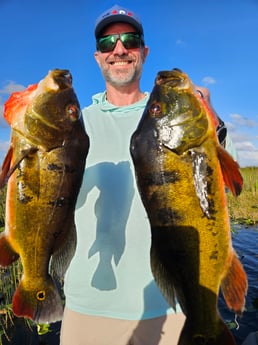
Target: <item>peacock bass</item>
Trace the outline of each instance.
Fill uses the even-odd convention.
[[[219,289],[221,289],[228,307],[237,314],[241,314],[244,308],[247,285],[247,276],[232,246],[225,190],[225,182],[235,196],[240,194],[243,182],[238,165],[219,143],[216,133],[217,119],[208,104],[196,89],[187,75],[178,69],[159,72],[155,80],[155,84],[138,127],[131,139],[130,149],[135,168],[139,191],[150,221],[152,238],[151,251],[151,266],[154,277],[160,289],[170,304],[175,308],[176,297],[186,317],[186,320],[179,339],[179,345],[226,345],[235,344],[234,338],[220,316],[217,308]]]
[[[72,86],[72,76],[68,70],[55,69],[49,72],[47,76],[37,84],[29,86],[25,91],[14,93],[5,104],[4,115],[11,127],[11,145],[4,161],[0,175],[0,187],[7,183],[5,231],[0,236],[0,265],[4,267],[9,265],[20,257],[23,268],[23,275],[13,297],[13,311],[15,315],[29,318],[39,323],[53,322],[62,319],[63,308],[60,297],[52,276],[63,277],[66,270],[74,253],[76,244],[76,236],[74,220],[74,210],[82,179],[89,146],[89,140],[80,117],[81,113],[80,106]]]

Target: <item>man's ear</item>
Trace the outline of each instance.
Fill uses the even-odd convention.
[[[145,46],[144,45],[142,57],[143,62],[144,64],[149,53],[149,47]]]
[[[99,53],[97,50],[94,54],[94,57],[98,65],[100,66]]]

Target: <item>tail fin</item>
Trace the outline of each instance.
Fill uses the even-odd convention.
[[[234,311],[237,315],[241,315],[244,309],[245,305],[245,297],[247,293],[248,285],[248,281],[246,273],[234,250],[232,253],[232,258],[231,265],[226,275],[223,279],[221,283],[221,289],[225,300],[228,307]]]
[[[116,278],[114,272],[111,262],[107,260],[100,260],[95,272],[94,272],[91,283],[93,287],[95,287],[100,290],[114,290],[117,286]]]
[[[190,324],[186,318],[186,320],[179,339],[178,345],[198,345],[202,344],[209,345],[237,345],[237,344],[231,332],[221,318],[218,318],[217,321],[218,321],[215,325],[211,325],[205,329],[204,327],[203,332],[198,331],[194,332]]]
[[[5,233],[2,233],[0,236],[0,266],[5,267],[9,266],[11,264],[19,258],[19,256],[11,247],[5,235]]]
[[[25,284],[24,280],[21,280],[20,284],[19,284],[13,297],[13,311],[16,316],[29,318],[38,323],[48,323],[57,321],[62,319],[63,309],[60,296],[53,280],[49,275],[46,279],[38,281],[37,288],[30,289],[32,284]]]

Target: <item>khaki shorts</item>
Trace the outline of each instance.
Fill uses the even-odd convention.
[[[185,317],[183,313],[172,314],[162,317],[139,321],[129,320],[125,320],[85,315],[69,310],[66,307],[63,317],[61,331],[61,340],[60,345],[177,345],[179,335],[184,323]]]

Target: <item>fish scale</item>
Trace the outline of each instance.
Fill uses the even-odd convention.
[[[11,127],[11,146],[4,161],[0,175],[0,187],[7,183],[6,214],[5,230],[0,237],[0,265],[5,267],[9,265],[20,257],[23,269],[22,277],[14,294],[12,304],[14,315],[29,318],[38,323],[49,323],[62,319],[63,307],[61,299],[53,277],[62,278],[74,254],[76,243],[76,232],[74,220],[75,205],[80,188],[84,171],[86,158],[89,147],[89,140],[84,128],[81,118],[80,106],[72,86],[72,79],[70,71],[55,69],[36,85],[30,86],[24,91],[12,94],[6,103],[4,115]]]
[[[173,308],[176,309],[176,297],[186,317],[186,320],[179,339],[178,345],[235,345],[234,338],[220,316],[217,308],[219,291],[221,287],[227,306],[239,315],[243,312],[247,287],[247,276],[232,247],[230,231],[230,225],[225,192],[225,183],[236,196],[240,193],[243,182],[238,165],[219,143],[216,133],[217,119],[211,108],[196,90],[189,77],[182,70],[160,71],[138,127],[131,139],[130,150],[134,164],[138,188],[150,222],[152,239],[150,257],[152,272],[159,288]]]

